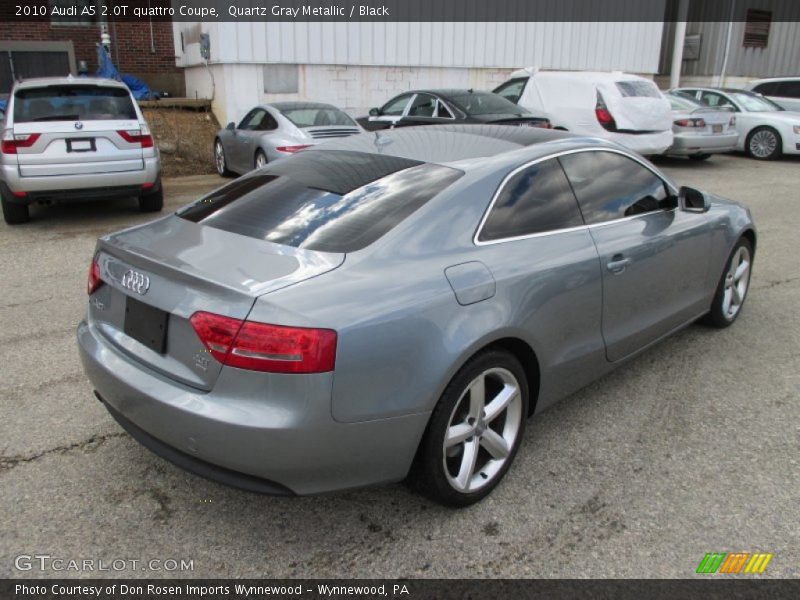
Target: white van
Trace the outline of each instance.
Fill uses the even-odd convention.
[[[656,85],[649,79],[620,72],[592,72],[540,71],[534,67],[512,72],[511,79],[492,91],[532,112],[548,118],[554,128],[614,141],[643,155],[661,154],[673,144],[671,108],[668,101],[664,99]]]

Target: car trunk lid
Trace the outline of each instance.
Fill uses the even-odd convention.
[[[652,132],[672,130],[671,108],[669,102],[661,96],[660,92],[653,82],[643,79],[632,79],[598,84],[598,87],[619,131],[636,132]]]
[[[104,284],[92,296],[89,310],[90,320],[117,349],[166,376],[190,386],[205,390],[212,388],[223,366],[208,353],[189,321],[194,312],[203,311],[245,320],[257,296],[329,271],[342,264],[345,255],[310,251],[272,243],[196,223],[172,215],[152,223],[132,228],[100,239],[96,258]]]

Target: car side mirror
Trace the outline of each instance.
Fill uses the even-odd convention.
[[[678,201],[680,210],[685,212],[702,213],[708,212],[710,208],[710,202],[705,193],[690,187],[684,186],[679,189]]]
[[[236,130],[235,129],[235,124],[234,122],[230,122],[226,125],[226,129],[232,131]]]
[[[380,111],[378,108],[374,107],[369,110],[369,116],[371,116],[375,117],[380,115]]]

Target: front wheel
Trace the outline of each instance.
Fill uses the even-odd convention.
[[[719,328],[729,327],[736,319],[740,313],[748,290],[752,268],[753,252],[752,243],[745,237],[739,239],[732,251],[720,280],[709,313],[702,319],[706,324]]]
[[[495,488],[510,467],[522,439],[528,410],[528,386],[522,366],[514,356],[504,350],[489,350],[473,358],[456,374],[447,387],[433,412],[417,456],[411,478],[419,491],[438,503],[450,506],[468,506],[481,500]]]
[[[753,158],[760,160],[774,160],[781,156],[782,148],[782,142],[780,136],[777,131],[770,127],[763,126],[755,128],[747,137],[745,147],[747,154]]]
[[[267,159],[265,154],[262,150],[258,150],[255,155],[254,164],[254,169],[260,169],[267,165]]]

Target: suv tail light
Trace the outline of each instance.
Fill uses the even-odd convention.
[[[12,130],[9,129],[4,132],[2,143],[2,154],[17,154],[17,149],[30,147],[38,140],[41,135],[40,133],[22,134],[13,134]]]
[[[691,128],[701,128],[706,126],[706,122],[701,118],[692,118],[688,119],[683,119],[674,121],[674,124],[680,127]]]
[[[140,130],[118,130],[117,132],[127,143],[140,143],[142,148],[151,148],[154,144],[153,138],[148,129],[144,128]]]
[[[190,322],[203,343],[214,358],[225,365],[250,370],[279,373],[318,373],[332,371],[335,365],[337,334],[334,330],[290,327],[241,320],[201,311],[192,315]]]
[[[596,117],[601,126],[608,131],[616,131],[617,127],[614,119],[607,107],[602,96],[598,90],[595,111]]]
[[[276,151],[277,150],[284,153],[293,153],[298,152],[306,148],[310,147],[310,145],[298,145],[288,146],[276,147]]]
[[[92,295],[103,283],[100,274],[100,269],[96,259],[93,259],[88,275],[87,290],[88,295]]]

